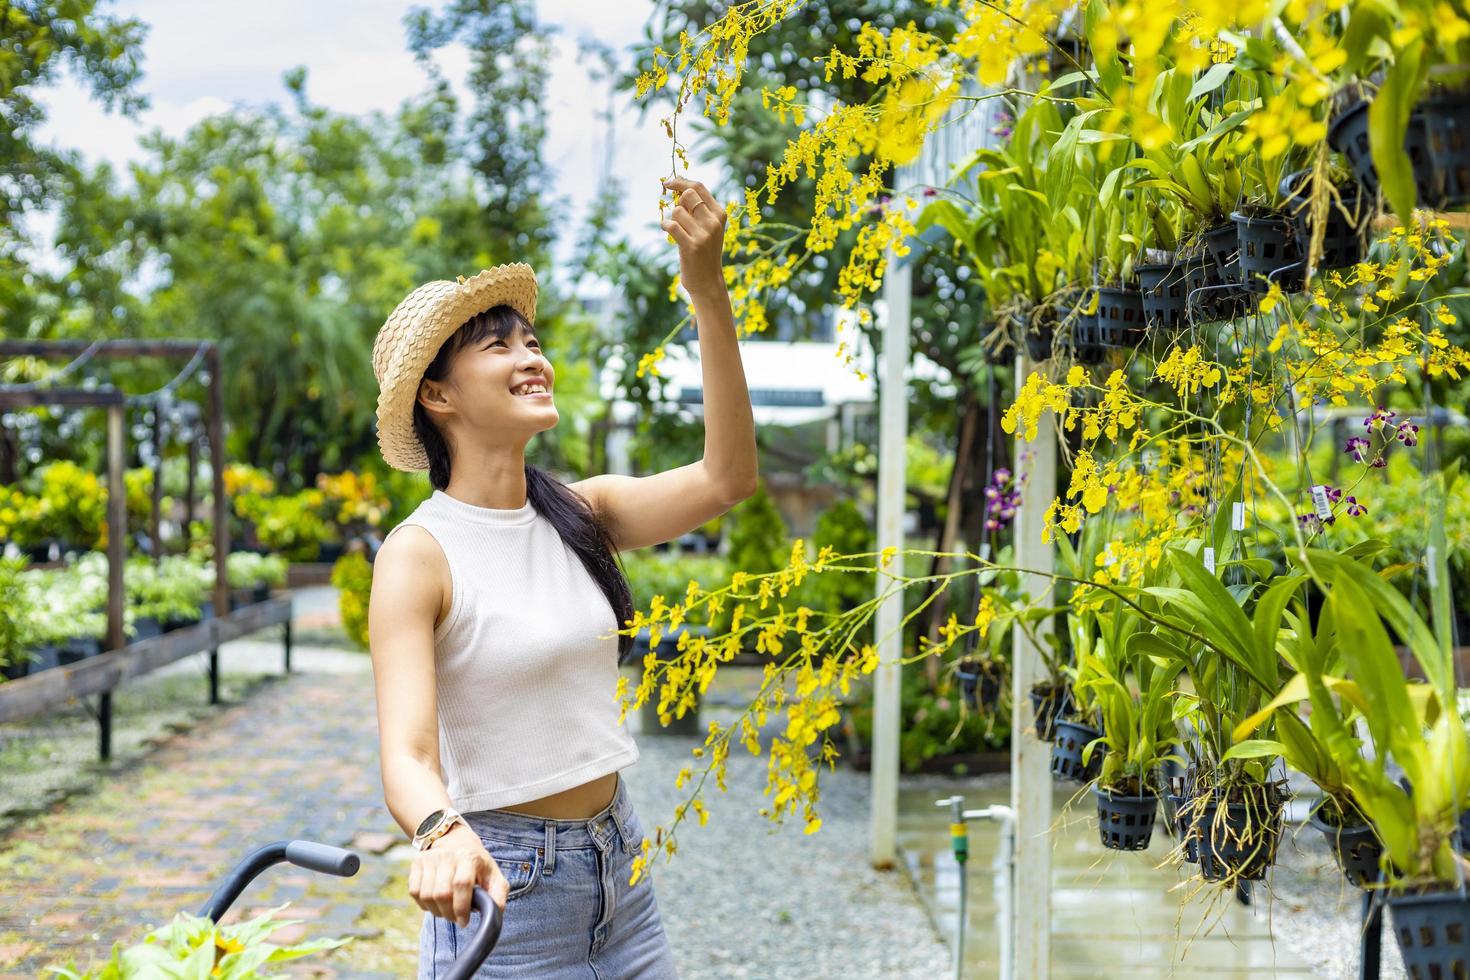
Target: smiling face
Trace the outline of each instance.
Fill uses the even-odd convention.
[[[542,350],[533,328],[509,307],[497,307],[474,318],[446,342],[426,373],[419,390],[419,404],[424,407],[440,430],[475,443],[510,441],[522,443],[535,433],[553,428],[560,418],[554,403],[554,369]]]

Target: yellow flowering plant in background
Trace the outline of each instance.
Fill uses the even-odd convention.
[[[1401,150],[1412,105],[1449,76],[1431,69],[1470,55],[1470,23],[1459,3],[1416,0],[1393,11],[1367,0],[1241,4],[1100,0],[1078,6],[1043,0],[937,0],[935,28],[862,26],[849,48],[808,53],[825,80],[860,77],[873,86],[870,99],[850,104],[787,85],[761,92],[761,110],[799,129],[757,183],[728,204],[726,279],[743,332],[763,331],[767,296],[853,228],[857,232],[832,301],[869,323],[890,255],[906,256],[910,237],[938,225],[981,282],[1000,337],[1014,320],[1025,334],[1045,315],[1059,326],[1091,314],[1086,287],[1123,279],[1148,250],[1198,256],[1203,234],[1239,210],[1305,207],[1309,232],[1300,293],[1266,282],[1234,320],[1189,323],[1096,366],[1074,362],[1059,336],[1044,364],[1014,381],[1000,426],[1022,442],[1057,438],[1069,471],[1045,511],[1043,538],[1078,560],[1062,575],[1077,624],[1127,622],[1182,659],[1159,677],[1184,673],[1198,686],[1178,707],[1205,733],[1211,762],[1261,782],[1279,754],[1231,755],[1230,728],[1276,694],[1279,665],[1270,646],[1229,648],[1148,589],[1201,589],[1249,616],[1289,559],[1321,586],[1308,549],[1332,546],[1335,525],[1369,513],[1374,469],[1389,443],[1414,450],[1419,424],[1384,407],[1396,400],[1426,403],[1470,374],[1470,354],[1457,340],[1469,296],[1463,239],[1439,216],[1413,212],[1413,183]],[[623,629],[657,639],[695,613],[732,612],[724,636],[681,635],[676,659],[646,658],[642,680],[618,688],[625,712],[652,702],[663,720],[682,716],[747,642],[772,657],[759,692],[733,725],[713,724],[676,782],[690,796],[645,844],[634,878],[660,850],[672,857],[682,821],[709,817],[700,796],[710,777],[720,789],[732,746],[761,755],[761,726],[780,718],[783,732],[769,741],[765,815],[777,822],[799,814],[808,833],[820,827],[820,767],[837,759],[831,732],[850,687],[878,667],[874,644],[855,640],[883,600],[919,587],[926,599],[904,612],[904,625],[964,578],[1006,569],[968,552],[950,555],[959,571],[924,577],[901,574],[902,560],[936,551],[809,555],[799,540],[785,568],[655,600]],[[802,9],[802,0],[750,0],[656,57],[638,82],[641,96],[678,80],[674,111],[664,120],[677,164],[688,165],[677,125],[694,104],[717,126],[728,125],[752,37]],[[1386,202],[1398,211],[1359,263],[1323,270],[1321,230],[1347,169],[1327,141],[1332,121],[1358,98],[1365,99]],[[1008,135],[971,153],[915,219],[921,189],[890,186],[894,168],[913,162],[945,121],[992,98],[1016,109]],[[806,576],[876,572],[883,594],[835,615],[784,601]],[[1049,596],[1030,596],[999,611],[989,595],[965,616],[954,616],[910,658],[933,657]],[[1346,487],[1327,486],[1311,464],[1335,412],[1355,412],[1368,433],[1332,449],[1359,466]],[[808,227],[764,222],[761,212],[801,177],[815,180]],[[1085,50],[1049,79],[1032,70],[1039,59],[1056,55],[1064,23]],[[1204,692],[1213,657],[1228,658],[1237,685]],[[638,368],[656,372],[661,345]],[[1098,689],[1096,671],[1074,689]],[[1156,703],[1135,706],[1157,722]]]

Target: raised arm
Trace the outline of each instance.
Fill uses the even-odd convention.
[[[694,305],[703,380],[704,455],[700,461],[642,478],[607,473],[572,485],[601,513],[620,552],[670,541],[716,518],[756,491],[758,472],[753,416],[734,326],[732,309],[721,266],[725,212],[702,183],[677,178],[664,183],[679,194],[678,202],[663,226],[678,243],[682,281]]]

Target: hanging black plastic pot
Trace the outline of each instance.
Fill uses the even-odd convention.
[[[1470,92],[1445,92],[1419,104],[1418,112],[1422,115],[1430,161],[1435,171],[1440,194],[1439,207],[1456,208],[1470,202]]]
[[[1215,800],[1199,804],[1195,830],[1199,837],[1199,857],[1202,877],[1208,881],[1234,880],[1239,881],[1261,880],[1274,862],[1282,831],[1282,808],[1279,802],[1228,803],[1222,808]]]
[[[1222,283],[1239,285],[1242,281],[1240,276],[1239,259],[1239,237],[1237,228],[1232,220],[1208,229],[1204,233],[1204,239],[1207,251],[1213,259],[1217,276]]]
[[[1084,749],[1092,742],[1102,737],[1103,732],[1096,728],[1073,720],[1060,719],[1055,722],[1055,736],[1051,753],[1051,771],[1054,776],[1085,783],[1095,779],[1100,773],[1104,753],[1101,746],[1095,748],[1085,765],[1083,761]]]
[[[1072,323],[1068,346],[1072,359],[1082,365],[1098,365],[1106,362],[1109,352],[1108,348],[1102,341],[1101,332],[1095,316],[1079,314]]]
[[[1305,264],[1297,246],[1297,241],[1291,220],[1285,214],[1248,214],[1235,211],[1231,216],[1236,225],[1238,238],[1238,259],[1242,284],[1252,292],[1266,293],[1274,282],[1287,292],[1300,290],[1305,282]]]
[[[1140,281],[1144,319],[1148,327],[1162,331],[1176,331],[1186,326],[1187,306],[1186,276],[1184,267],[1178,263],[1140,265],[1135,269]]]
[[[1470,893],[1462,891],[1390,895],[1387,901],[1406,972],[1411,977],[1456,979],[1470,977]]]
[[[1051,742],[1055,740],[1055,726],[1058,719],[1070,710],[1070,690],[1064,685],[1042,682],[1032,687],[1029,693],[1037,738],[1043,741]]]
[[[1130,796],[1116,794],[1094,786],[1093,792],[1096,799],[1100,838],[1103,847],[1110,850],[1131,851],[1146,850],[1150,844],[1158,808],[1158,798],[1154,795]]]
[[[1377,197],[1380,187],[1369,138],[1369,100],[1359,100],[1333,117],[1329,125],[1327,137],[1330,146],[1347,158],[1355,177],[1371,197]],[[1428,129],[1423,108],[1417,107],[1411,114],[1405,133],[1404,148],[1409,158],[1416,187],[1419,207],[1439,207],[1442,196],[1440,182],[1430,155]]]
[[[1028,329],[1025,335],[1025,345],[1028,357],[1033,361],[1038,362],[1048,359],[1052,356],[1053,350],[1055,327],[1051,322],[1045,322],[1032,329]]]
[[[1198,835],[1191,795],[1181,790],[1167,793],[1163,799],[1163,805],[1166,832],[1176,840],[1182,841],[1184,845],[1183,859],[1189,863],[1199,863]]]
[[[1319,269],[1344,268],[1359,263],[1366,251],[1367,237],[1372,216],[1373,201],[1356,181],[1349,181],[1335,186],[1327,205],[1320,252],[1316,264]],[[1291,217],[1299,253],[1304,257],[1314,231],[1308,193],[1311,170],[1301,170],[1283,177],[1280,188],[1287,201],[1285,210]]]
[[[971,710],[979,710],[980,702],[980,688],[986,677],[983,664],[977,660],[968,658],[958,662],[956,666],[956,674],[960,684],[962,695],[966,703]]]
[[[1190,321],[1196,324],[1232,319],[1243,311],[1248,294],[1238,285],[1222,277],[1213,252],[1207,247],[1185,259],[1184,267],[1187,313]],[[1235,237],[1233,224],[1221,227],[1231,230],[1231,256],[1235,254]]]
[[[1357,887],[1366,887],[1378,879],[1383,847],[1372,825],[1367,823],[1350,826],[1336,826],[1322,820],[1320,802],[1309,814],[1309,824],[1323,834],[1337,859],[1339,866],[1350,883]]]
[[[1104,286],[1097,289],[1097,307],[1096,318],[1100,341],[1104,347],[1118,349],[1135,347],[1143,341],[1145,317],[1143,293],[1137,289]]]

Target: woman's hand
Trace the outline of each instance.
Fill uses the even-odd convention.
[[[723,233],[726,222],[726,212],[702,183],[681,178],[662,180],[663,187],[676,193],[675,206],[670,214],[661,221],[661,226],[678,245],[680,261],[680,281],[692,296],[711,290],[723,290],[725,286],[722,269]]]
[[[508,897],[509,883],[476,834],[461,822],[429,847],[415,855],[409,874],[409,892],[420,907],[436,916],[453,921],[462,928],[468,926],[473,888],[477,884],[486,889],[492,899],[503,910]]]

